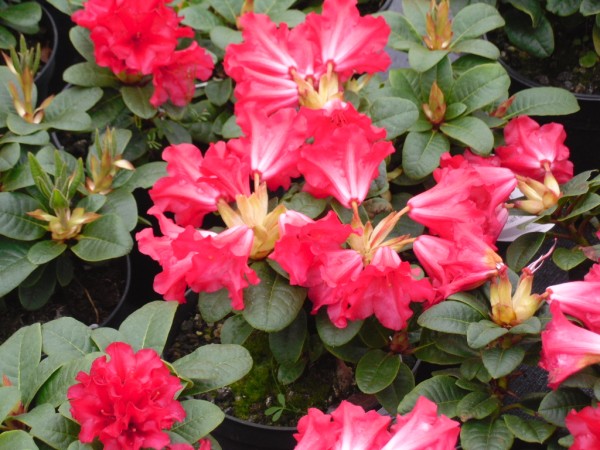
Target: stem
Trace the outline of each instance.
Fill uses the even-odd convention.
[[[75,281],[80,285],[83,290],[85,295],[92,307],[94,311],[96,319],[96,322],[99,326],[100,322],[100,315],[98,310],[89,292],[85,286],[76,278],[75,277]]]

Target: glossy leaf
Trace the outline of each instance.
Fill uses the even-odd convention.
[[[464,397],[457,405],[457,414],[461,421],[465,422],[472,419],[483,419],[493,414],[500,409],[501,405],[500,400],[496,396],[492,395],[488,392],[471,392]]]
[[[420,396],[424,396],[436,403],[438,406],[438,414],[442,414],[451,418],[456,416],[456,408],[458,404],[467,392],[457,387],[455,378],[445,375],[434,376],[420,383],[403,399],[398,408],[399,414],[406,414],[414,408],[417,400]]]
[[[179,435],[185,438],[187,442],[196,442],[204,437],[218,426],[224,420],[224,414],[219,407],[207,401],[196,399],[187,399],[180,402],[186,413],[186,417],[182,422],[178,422],[174,424],[170,431]]]
[[[486,320],[481,321],[470,324],[467,330],[467,341],[470,347],[476,349],[484,347],[501,336],[508,333],[508,329],[499,326],[493,322]]]
[[[540,444],[546,441],[553,433],[556,428],[555,426],[536,420],[525,420],[522,418],[514,415],[505,414],[502,417],[510,431],[520,440],[531,443],[538,443]]]
[[[400,370],[401,360],[398,355],[384,352],[378,349],[371,349],[360,360],[356,368],[356,381],[358,386],[361,391],[367,394],[373,394],[377,393],[391,385]]]
[[[391,384],[376,394],[377,399],[381,405],[385,408],[385,410],[393,414],[397,409],[400,403],[403,399],[415,386],[415,381],[413,373],[409,367],[406,364],[402,363],[399,368],[398,373]]]
[[[277,332],[269,333],[269,346],[273,355],[279,364],[292,364],[298,361],[302,353],[303,346],[308,333],[307,326],[307,319],[306,314],[302,309],[292,323],[284,329]]]
[[[341,346],[351,341],[358,333],[364,321],[348,321],[346,328],[339,328],[332,324],[325,310],[320,310],[317,315],[316,320],[317,331],[322,341],[327,345],[333,347]]]
[[[486,420],[472,420],[462,425],[460,436],[461,445],[464,450],[479,450],[483,449],[490,450],[510,450],[514,441],[514,437],[505,423],[502,419],[491,419]]]
[[[483,351],[482,359],[485,367],[493,378],[500,378],[509,374],[515,370],[521,363],[525,355],[525,348],[521,346],[514,346],[506,349],[498,347],[489,349]]]
[[[469,327],[471,323],[478,322],[483,318],[479,313],[472,308],[462,303],[451,301],[447,301],[438,304],[425,311],[418,319],[418,323],[423,327],[433,330],[448,333],[466,335]]]
[[[549,392],[543,399],[539,406],[538,412],[545,420],[554,425],[561,427],[565,427],[565,418],[568,413],[574,409],[578,411],[583,408],[590,405],[590,398],[585,394],[579,390],[575,389],[560,389]]]
[[[514,241],[510,245],[507,250],[506,257],[506,262],[510,268],[517,272],[521,271],[531,260],[538,251],[544,241],[544,233],[535,232],[533,233],[528,233],[520,236]]]

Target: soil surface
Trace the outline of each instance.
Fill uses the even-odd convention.
[[[264,351],[268,346],[268,338],[266,334],[255,331],[244,345],[253,354],[254,366],[250,373],[242,380],[230,386],[197,397],[216,403],[227,414],[238,418],[265,425],[296,426],[299,418],[306,414],[308,407],[315,407],[325,412],[334,409],[344,398],[367,409],[373,409],[378,406],[374,397],[360,393],[354,382],[353,368],[338,360],[325,351],[319,359],[307,363],[307,367],[299,380],[284,386],[276,382],[277,367],[269,351]],[[201,345],[220,342],[219,336],[222,323],[205,323],[199,314],[195,314],[182,322],[174,339],[167,347],[164,354],[167,361],[174,361],[191,352]],[[270,407],[281,405],[276,397],[280,393],[284,394],[286,407],[280,417],[276,421],[263,413]]]
[[[47,304],[39,310],[27,311],[21,306],[17,294],[13,292],[4,298],[0,308],[0,344],[3,342],[22,326],[29,325],[37,322],[44,323],[61,317],[70,316],[88,325],[103,323],[110,315],[117,305],[124,292],[126,284],[126,260],[122,258],[100,265],[82,264],[76,267],[74,280],[67,286],[62,289],[59,285],[55,293]]]
[[[519,49],[509,42],[504,32],[499,31],[488,34],[487,38],[501,50],[501,60],[509,67],[525,78],[543,86],[550,86],[561,87],[577,94],[600,94],[600,61],[593,67],[585,68],[580,65],[580,57],[587,53],[594,50],[591,38],[592,34],[591,29],[592,22],[588,20],[584,21],[577,26],[567,28],[566,23],[553,20],[553,27],[555,35],[555,51],[549,58],[536,58]]]

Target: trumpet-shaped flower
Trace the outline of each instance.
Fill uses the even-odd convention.
[[[474,289],[498,274],[505,267],[502,260],[486,242],[467,230],[463,230],[456,233],[453,239],[448,239],[426,235],[422,235],[417,238],[413,245],[414,252],[425,271],[430,278],[435,292],[434,302],[436,303],[459,291]]]
[[[496,155],[500,158],[502,166],[510,169],[516,174],[532,178],[542,183],[547,173],[551,172],[559,183],[564,183],[573,177],[573,164],[569,160],[569,150],[564,144],[566,134],[563,125],[556,123],[550,123],[541,126],[528,116],[520,116],[510,121],[504,129],[504,133],[506,145],[495,149]]]
[[[549,372],[549,387],[555,389],[567,378],[587,366],[600,362],[600,335],[589,330],[580,327],[568,321],[561,309],[560,302],[554,300],[550,307],[552,319],[542,333],[542,353],[539,365]]]
[[[303,189],[318,198],[332,196],[347,208],[352,208],[353,203],[358,204],[362,203],[366,197],[371,183],[378,175],[378,167],[385,157],[394,152],[394,146],[389,141],[382,141],[371,144],[362,129],[354,125],[335,128],[331,133],[329,139],[323,139],[302,147],[300,160],[297,166],[307,182]]]
[[[482,236],[487,244],[493,246],[508,217],[508,210],[503,206],[516,185],[516,178],[509,169],[473,164],[461,156],[450,157],[446,154],[442,156],[441,167],[433,173],[437,182],[435,186],[409,200],[409,216],[414,220],[428,227],[431,232],[445,238],[453,238],[457,228],[469,228],[475,236]]]
[[[586,276],[583,281],[574,281],[551,286],[547,288],[549,302],[559,301],[561,312],[578,318],[584,323],[586,327],[595,332],[600,334],[600,318],[598,313],[600,310],[600,278],[597,274],[600,268],[600,264],[595,264],[594,268]]]
[[[67,393],[73,418],[81,424],[79,441],[90,444],[97,437],[107,450],[137,450],[144,448],[160,450],[170,443],[170,438],[165,431],[171,428],[174,423],[183,421],[186,415],[185,411],[175,397],[182,386],[178,377],[173,376],[154,349],[143,349],[135,353],[129,344],[115,341],[106,348],[109,361],[105,355],[95,359],[88,372],[81,371],[75,376],[78,383],[70,387]]]
[[[566,426],[569,431],[574,437],[574,441],[569,450],[588,450],[596,448],[600,448],[600,408],[588,406],[579,411],[571,410],[565,418]]]

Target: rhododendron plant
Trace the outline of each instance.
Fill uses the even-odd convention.
[[[579,411],[573,410],[565,417],[566,426],[574,438],[573,445],[569,446],[570,450],[582,450],[594,448],[600,446],[600,430],[598,426],[600,417],[600,409],[587,406]]]

